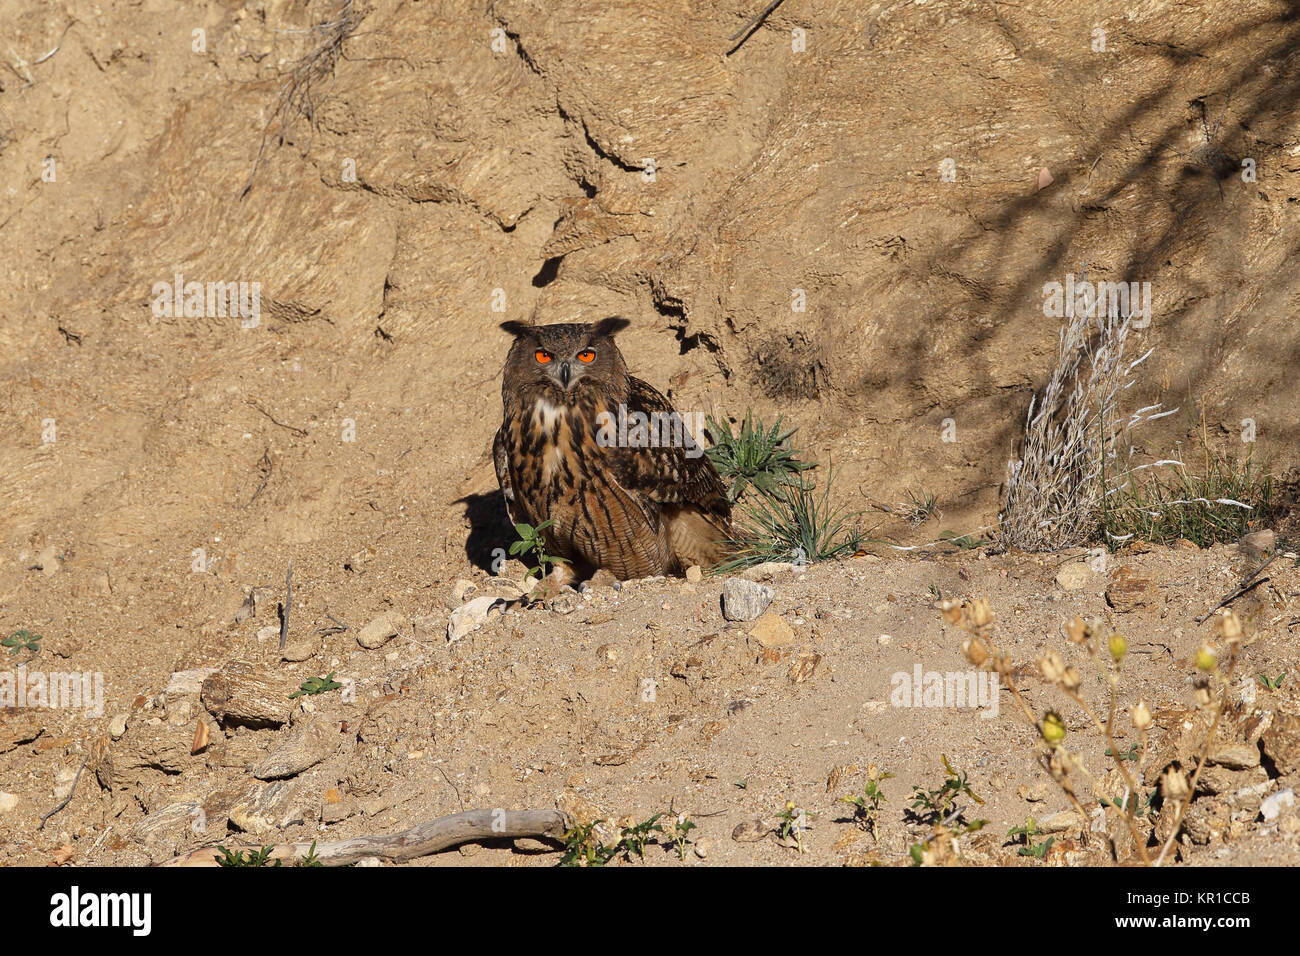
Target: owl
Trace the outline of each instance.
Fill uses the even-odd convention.
[[[505,322],[500,327],[515,337],[504,367],[502,393],[505,418],[495,437],[493,459],[511,522],[550,523],[543,531],[547,553],[568,560],[555,571],[560,580],[584,579],[602,568],[620,579],[682,573],[692,565],[709,567],[725,556],[731,532],[731,510],[726,490],[714,467],[669,401],[649,384],[631,375],[613,337],[631,323],[615,316],[590,324],[571,323],[536,326],[521,322]]]

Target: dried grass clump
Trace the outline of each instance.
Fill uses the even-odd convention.
[[[1052,551],[1079,545],[1096,537],[1099,525],[1098,515],[1116,474],[1130,472],[1131,445],[1121,469],[1119,449],[1128,431],[1142,423],[1171,414],[1178,409],[1163,411],[1159,404],[1140,409],[1123,421],[1117,407],[1122,394],[1135,384],[1134,370],[1151,354],[1151,349],[1130,363],[1125,356],[1131,318],[1107,313],[1094,316],[1077,314],[1067,319],[1060,333],[1056,366],[1044,390],[1031,401],[1020,458],[1009,461],[999,536],[1000,544],[1028,551]]]

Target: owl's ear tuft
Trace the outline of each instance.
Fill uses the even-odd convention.
[[[594,324],[592,328],[593,335],[600,337],[611,337],[631,325],[631,323],[628,319],[616,316],[612,316],[601,320]]]
[[[517,337],[532,334],[536,329],[535,325],[525,322],[513,320],[501,323],[499,327],[508,333]]]

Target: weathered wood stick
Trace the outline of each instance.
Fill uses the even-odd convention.
[[[362,836],[347,840],[315,844],[315,859],[324,866],[345,866],[371,856],[400,862],[413,859],[476,840],[539,837],[562,841],[570,823],[565,814],[557,810],[517,810],[479,809],[438,818],[395,834]],[[164,862],[159,866],[216,866],[221,855],[215,847],[203,847]],[[311,842],[273,845],[271,858],[292,861],[306,857],[311,850]],[[259,846],[239,848],[257,850]]]

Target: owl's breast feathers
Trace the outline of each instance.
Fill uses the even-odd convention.
[[[667,399],[646,383],[630,377],[628,393],[621,402],[594,388],[573,396],[569,404],[557,405],[542,394],[509,408],[494,447],[494,461],[511,520],[535,524],[551,519],[547,541],[555,554],[570,559],[583,573],[603,567],[621,579],[680,572],[692,564],[711,565],[724,556],[730,532],[730,503],[716,471]],[[621,417],[664,424],[651,443],[610,425]]]

